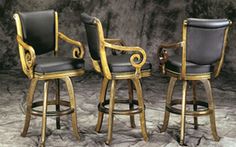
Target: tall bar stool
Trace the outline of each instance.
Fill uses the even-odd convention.
[[[225,19],[198,19],[190,18],[185,20],[183,24],[182,42],[174,44],[164,44],[160,45],[158,53],[159,55],[160,67],[160,71],[164,74],[170,76],[170,80],[167,92],[165,112],[163,125],[160,132],[166,131],[168,125],[170,113],[178,114],[181,115],[180,142],[181,145],[184,145],[185,119],[186,116],[194,116],[194,128],[197,129],[198,127],[198,122],[197,117],[205,115],[210,115],[210,123],[213,137],[217,142],[220,138],[217,133],[215,119],[215,106],[212,94],[210,79],[218,76],[222,67],[227,39],[228,29],[232,21]],[[203,84],[208,98],[208,102],[197,100],[196,95],[196,87],[197,81],[201,81]],[[177,79],[183,81],[182,94],[182,99],[176,99],[172,100],[173,90]],[[189,101],[186,100],[187,84],[192,81],[193,95],[193,100]],[[178,55],[168,56],[167,50],[163,48],[182,49],[182,55]],[[186,104],[193,104],[193,111],[186,111]],[[179,104],[182,105],[181,109],[174,107]],[[199,109],[198,106],[202,106],[204,109]]]
[[[40,146],[45,146],[46,132],[46,126],[47,116],[56,116],[56,125],[57,129],[60,129],[60,116],[70,114],[72,114],[72,125],[75,137],[79,139],[79,131],[77,125],[76,104],[72,82],[70,78],[76,76],[80,76],[84,74],[84,62],[83,58],[84,54],[84,50],[83,45],[79,42],[71,39],[66,36],[58,31],[58,15],[56,11],[51,10],[41,11],[18,13],[14,14],[14,18],[16,22],[17,34],[16,38],[18,43],[20,59],[23,71],[30,80],[31,81],[26,101],[27,105],[25,121],[24,127],[21,136],[26,137],[28,129],[30,123],[31,115],[42,116],[41,142]],[[73,48],[73,57],[62,57],[58,56],[58,37],[66,42],[71,44],[76,47]],[[33,102],[34,92],[37,84],[40,80],[44,81],[44,97],[42,101]],[[71,101],[60,100],[60,80],[64,81],[66,84],[68,92]],[[48,100],[48,89],[49,81],[52,81],[53,79],[56,83],[55,100]],[[56,111],[47,111],[48,105],[56,105]],[[54,53],[54,56],[46,57],[41,55],[51,52]],[[35,108],[40,106],[42,106],[42,111],[40,111]],[[61,106],[68,107],[61,109]]]
[[[104,38],[102,26],[100,21],[96,18],[83,13],[81,17],[85,25],[87,36],[87,38],[90,54],[94,68],[96,71],[102,74],[103,78],[100,95],[98,107],[98,119],[96,127],[96,131],[99,132],[101,128],[102,124],[103,118],[104,113],[108,114],[108,136],[105,144],[110,144],[112,139],[113,117],[115,115],[130,115],[131,127],[135,127],[134,114],[140,114],[140,119],[141,129],[144,140],[148,140],[148,136],[146,130],[145,113],[145,109],[143,100],[142,89],[140,82],[140,78],[150,76],[151,68],[151,64],[148,62],[146,62],[146,53],[141,47],[135,47],[121,46],[125,44],[119,39],[110,39]],[[116,87],[116,82],[119,80],[128,80],[129,99],[125,100],[121,99],[115,99]],[[130,52],[133,54],[127,54],[115,55],[107,56],[106,51],[111,49],[121,51]],[[126,110],[118,110],[114,108],[115,103],[129,104],[130,109]],[[105,100],[108,83],[111,80],[111,87],[110,100]],[[133,100],[133,84],[135,88],[137,93],[137,100]],[[137,105],[138,107],[134,109],[134,105]],[[109,107],[105,106],[109,104]]]

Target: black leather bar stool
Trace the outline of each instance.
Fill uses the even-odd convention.
[[[194,128],[197,129],[198,125],[197,117],[205,115],[210,115],[210,121],[213,138],[217,141],[220,139],[217,133],[215,119],[215,106],[212,94],[210,79],[218,76],[222,67],[227,39],[228,29],[232,21],[225,19],[198,19],[190,18],[185,20],[183,26],[182,42],[174,44],[164,44],[160,45],[158,53],[159,54],[160,68],[161,72],[169,76],[170,76],[170,80],[167,92],[164,122],[163,126],[161,131],[166,131],[168,125],[170,113],[179,114],[181,115],[180,143],[182,145],[184,145],[185,119],[186,116],[194,116]],[[208,98],[208,102],[197,100],[196,85],[199,80],[203,83]],[[173,90],[177,79],[183,81],[182,99],[178,99],[172,100]],[[186,100],[187,84],[192,81],[193,95],[193,100],[189,101]],[[174,55],[169,57],[167,51],[163,48],[182,49],[182,55]],[[193,111],[186,111],[186,104],[193,104]],[[179,104],[182,105],[181,109],[177,109],[175,106]],[[198,105],[206,109],[199,109]]]
[[[98,108],[98,119],[96,129],[97,133],[101,129],[103,118],[104,113],[108,114],[108,135],[107,139],[106,144],[110,144],[112,139],[113,115],[130,115],[131,127],[135,127],[134,114],[140,114],[140,120],[141,128],[144,140],[147,140],[148,138],[146,130],[145,113],[145,109],[143,99],[142,88],[140,82],[140,78],[150,76],[151,72],[151,64],[148,62],[146,62],[146,53],[141,47],[135,47],[121,46],[125,44],[122,40],[118,39],[110,39],[104,38],[102,26],[100,21],[96,18],[83,13],[81,16],[86,28],[87,38],[90,54],[94,68],[98,72],[103,76]],[[125,100],[121,99],[115,99],[116,87],[116,82],[119,80],[128,80],[129,99]],[[133,54],[125,54],[107,56],[106,50],[111,50],[111,49],[119,51],[127,52],[131,52]],[[113,106],[117,103],[129,104],[130,109],[126,110],[118,110]],[[111,87],[110,100],[105,100],[108,83],[111,80]],[[133,99],[133,86],[134,84],[137,94],[137,100]],[[134,108],[134,105],[137,105],[137,108]],[[105,106],[109,104],[109,107]]]
[[[47,116],[57,116],[56,121],[57,129],[60,129],[60,116],[70,114],[72,114],[72,125],[75,136],[79,139],[79,131],[77,125],[76,104],[72,82],[70,78],[76,76],[80,76],[84,74],[84,62],[83,58],[84,54],[84,50],[83,45],[79,42],[71,39],[66,36],[58,31],[58,13],[52,10],[48,10],[46,11],[41,11],[18,13],[14,14],[14,18],[16,22],[17,34],[16,38],[18,43],[20,59],[23,71],[30,80],[31,81],[28,94],[26,103],[27,103],[25,122],[23,132],[20,134],[24,137],[26,136],[30,122],[31,114],[33,115],[42,116],[41,144],[40,146],[45,146],[46,130],[46,126]],[[77,47],[73,47],[73,57],[62,57],[58,56],[58,38]],[[44,81],[44,97],[43,101],[33,102],[34,92],[37,84],[40,80]],[[59,80],[63,80],[66,84],[68,90],[70,101],[60,100],[60,87]],[[56,81],[55,100],[48,100],[48,89],[49,81],[53,81],[52,80]],[[47,111],[48,105],[56,105],[56,111]],[[55,55],[49,57],[41,56],[45,54],[50,52]],[[42,105],[42,112],[34,108]],[[65,109],[61,109],[61,106],[68,107]]]

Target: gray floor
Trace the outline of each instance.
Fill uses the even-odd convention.
[[[128,116],[115,116],[114,121],[112,146],[122,147],[129,146],[151,146],[155,147],[162,146],[170,147],[175,146],[179,146],[177,141],[179,137],[179,132],[180,116],[172,114],[170,120],[167,132],[161,133],[159,130],[162,125],[164,111],[164,100],[169,78],[160,75],[156,72],[152,77],[143,79],[142,82],[145,104],[146,104],[146,121],[149,137],[149,142],[143,141],[140,131],[139,120],[138,114],[135,117],[137,128],[131,130]],[[81,140],[77,141],[73,136],[71,129],[70,116],[62,116],[62,127],[60,131],[55,128],[55,117],[48,118],[47,127],[47,135],[46,146],[97,146],[105,146],[104,142],[106,139],[107,127],[107,117],[105,117],[102,129],[102,133],[96,133],[94,130],[96,124],[97,114],[97,106],[101,80],[100,76],[93,72],[88,72],[84,77],[73,79],[76,94],[77,106],[78,125],[80,129]],[[29,81],[20,72],[8,71],[0,71],[0,120],[0,147],[17,147],[30,146],[34,147],[38,145],[40,139],[41,121],[41,117],[32,117],[28,135],[24,138],[20,136],[24,121],[24,107]],[[186,135],[186,142],[188,146],[223,146],[227,147],[232,146],[236,147],[236,85],[235,74],[222,73],[219,78],[212,81],[213,93],[216,104],[216,120],[218,132],[222,139],[218,142],[213,141],[211,134],[209,123],[209,118],[205,116],[199,118],[200,126],[198,130],[193,130],[193,118],[187,116]],[[123,97],[127,97],[127,85],[125,81],[118,82],[117,98]],[[35,99],[42,99],[43,83],[39,82],[35,95]],[[174,92],[174,98],[181,97],[181,83],[178,82]],[[200,83],[197,88],[198,98],[204,99],[205,94],[203,90],[203,86]],[[63,98],[67,99],[67,94],[63,84],[61,94]],[[188,98],[191,98],[191,87],[189,87]],[[51,87],[49,91],[53,92],[55,90]]]

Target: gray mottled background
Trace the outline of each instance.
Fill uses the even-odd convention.
[[[20,65],[18,55],[18,49],[15,39],[16,33],[14,21],[12,17],[15,12],[22,11],[29,11],[53,9],[59,12],[59,30],[67,35],[84,43],[87,51],[88,51],[84,27],[80,19],[80,15],[83,11],[99,18],[103,24],[105,36],[113,38],[121,38],[129,45],[136,45],[140,46],[146,50],[150,61],[154,64],[154,69],[157,69],[156,49],[161,42],[175,42],[181,40],[181,28],[183,20],[188,17],[211,18],[230,18],[234,23],[236,16],[236,0],[46,0],[0,0],[0,70],[13,69],[20,69]],[[236,72],[236,64],[233,63],[236,59],[235,41],[236,39],[235,24],[233,24],[229,34],[228,48],[227,49],[225,63],[223,69],[228,72]],[[71,51],[68,45],[62,44],[60,41],[60,54],[69,54]],[[88,52],[87,52],[85,60],[86,60],[86,69],[91,69],[91,60],[90,62]]]

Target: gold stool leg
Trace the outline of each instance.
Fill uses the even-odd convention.
[[[21,134],[21,136],[25,137],[28,131],[29,126],[30,122],[32,109],[32,105],[34,93],[37,83],[38,79],[34,78],[31,81],[30,85],[29,90],[26,101],[27,105],[25,117],[25,122],[23,130]]]
[[[112,137],[113,121],[113,112],[115,101],[116,85],[116,81],[114,80],[112,80],[111,87],[111,91],[110,95],[111,93],[110,97],[109,106],[108,123],[108,134],[106,142],[107,146],[108,145],[111,143]]]
[[[192,81],[193,95],[193,110],[196,111],[197,111],[197,108],[196,99],[197,101],[196,96],[196,81]],[[194,118],[194,129],[198,129],[198,119],[195,115]]]
[[[186,104],[186,99],[187,85],[187,81],[184,80],[183,82],[182,97],[182,107],[181,111],[182,109],[181,116],[181,123],[180,138],[180,145],[184,145],[185,126],[185,120]]]
[[[145,141],[149,140],[148,139],[147,131],[146,128],[145,113],[145,109],[143,99],[141,84],[139,80],[140,79],[138,79],[134,78],[136,79],[132,79],[135,86],[137,92],[138,104],[139,108],[143,109],[142,110],[142,112],[140,114],[140,122],[142,134]]]
[[[101,89],[100,93],[99,102],[101,104],[103,103],[106,97],[106,94],[108,83],[109,82],[107,78],[103,78]],[[104,113],[99,111],[98,112],[98,116],[96,128],[96,130],[95,128],[96,132],[100,132],[102,125]]]
[[[59,79],[56,79],[56,111],[59,112],[60,110],[60,106],[59,101],[60,103],[60,83]],[[60,116],[57,116],[56,119],[56,128],[59,129],[61,128],[60,123]]]
[[[211,113],[209,114],[210,116],[210,121],[212,133],[213,137],[215,141],[219,141],[220,139],[220,138],[217,133],[216,125],[215,120],[215,109],[214,102],[213,98],[212,93],[211,85],[209,80],[202,80],[203,83],[208,97],[208,107]]]
[[[129,106],[130,110],[133,110],[134,109],[134,105],[132,101],[133,101],[133,88],[132,81],[131,80],[127,80],[128,82],[128,86],[129,100]],[[131,113],[130,118],[131,127],[134,128],[136,127],[135,122],[134,115],[132,114]]]
[[[67,88],[70,99],[70,103],[71,109],[74,109],[74,112],[72,114],[72,126],[74,134],[75,137],[79,140],[80,140],[79,131],[77,124],[77,119],[76,106],[76,102],[75,98],[74,91],[71,79],[69,77],[65,77],[63,80],[65,81]]]
[[[174,86],[176,82],[177,78],[171,77],[168,87],[166,101],[166,106],[169,105],[170,105],[173,93]],[[160,131],[163,132],[165,132],[167,128],[169,121],[170,112],[166,110],[166,109],[165,107],[165,111],[163,125]]]
[[[46,125],[47,119],[46,115],[47,111],[47,107],[48,93],[48,85],[49,81],[45,81],[44,84],[44,93],[43,108],[43,112],[42,121],[41,136],[41,142],[40,146],[43,147],[45,146],[46,132]]]

